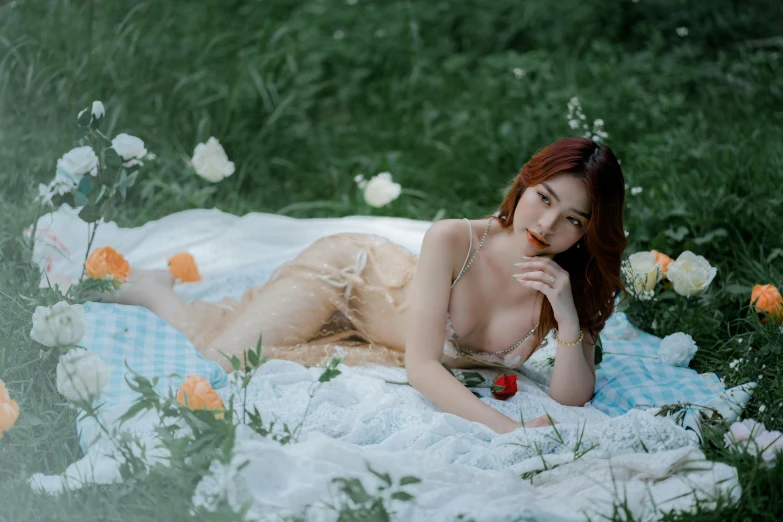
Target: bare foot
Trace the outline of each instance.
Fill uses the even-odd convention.
[[[102,302],[142,306],[146,306],[147,298],[153,293],[155,288],[165,287],[172,288],[175,282],[175,278],[171,272],[167,270],[153,270],[133,269],[127,280],[121,284],[119,288],[114,291],[94,294],[89,296],[89,299]]]

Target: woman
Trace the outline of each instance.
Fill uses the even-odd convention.
[[[411,384],[443,410],[486,425],[501,434],[523,426],[479,400],[444,368],[488,367],[518,368],[543,344],[548,333],[555,328],[557,347],[550,388],[551,398],[565,405],[582,406],[592,397],[595,382],[594,341],[614,309],[615,297],[624,289],[620,274],[621,255],[627,245],[622,223],[625,183],[618,161],[609,148],[584,138],[565,138],[546,147],[529,160],[510,187],[497,215],[478,220],[443,220],[432,225],[425,235],[419,258],[402,247],[378,236],[347,233],[324,237],[278,268],[266,284],[249,289],[239,301],[227,298],[217,303],[186,302],[173,290],[174,278],[166,271],[133,271],[126,285],[104,300],[145,306],[184,333],[207,359],[218,361],[227,371],[232,371],[225,355],[239,355],[263,338],[263,355],[315,365],[335,353],[335,342],[344,349],[345,365],[381,364],[405,367]],[[524,424],[531,427],[547,424],[547,419],[539,418]]]

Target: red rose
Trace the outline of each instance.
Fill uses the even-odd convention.
[[[506,400],[513,396],[517,393],[517,378],[515,374],[500,374],[495,379],[491,387],[491,391],[494,398],[500,400]]]

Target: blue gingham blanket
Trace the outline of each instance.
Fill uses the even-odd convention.
[[[228,384],[227,373],[217,364],[203,358],[183,334],[145,308],[118,304],[86,303],[85,307],[86,331],[81,344],[100,355],[107,364],[113,366],[112,375],[99,401],[106,407],[132,403],[138,394],[129,387],[125,379],[128,372],[125,364],[149,379],[158,377],[157,390],[165,395],[170,389],[175,392],[187,375],[200,375],[209,381],[216,390]],[[591,402],[592,406],[610,416],[619,416],[634,408],[654,407],[685,401],[702,405],[724,389],[718,377],[713,373],[699,374],[693,369],[667,366],[656,359],[661,339],[633,327],[623,313],[615,313],[610,319],[601,335],[604,351],[603,361],[596,373],[596,392]],[[96,428],[94,420],[89,418],[77,422],[82,447],[84,451]]]

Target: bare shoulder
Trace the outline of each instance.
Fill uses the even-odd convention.
[[[422,245],[422,255],[437,256],[440,266],[448,265],[449,273],[453,273],[461,267],[471,241],[468,224],[463,219],[446,219],[435,222],[426,233]]]
[[[445,219],[436,222],[428,229],[425,235],[424,241],[436,244],[440,247],[459,247],[464,243],[469,244],[468,225],[463,219]]]

